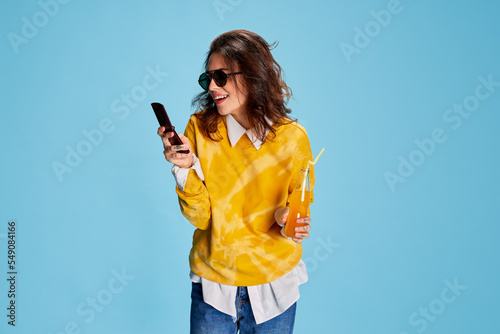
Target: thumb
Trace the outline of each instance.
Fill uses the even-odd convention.
[[[277,223],[281,226],[285,226],[283,225],[287,223],[286,222],[289,212],[289,207],[279,207],[275,212],[275,219]]]

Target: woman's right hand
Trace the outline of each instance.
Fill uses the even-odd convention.
[[[183,143],[183,145],[178,145],[174,146],[170,143],[169,138],[173,137],[175,133],[171,132],[164,133],[166,127],[160,126],[157,132],[162,139],[164,150],[163,152],[165,156],[166,160],[182,168],[189,168],[193,166],[193,156],[189,140],[188,138],[181,134],[177,134]],[[183,150],[189,150],[189,153],[177,153]]]

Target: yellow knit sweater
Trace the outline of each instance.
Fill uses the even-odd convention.
[[[205,137],[199,129],[196,117],[192,116],[186,128],[185,135],[189,138],[193,152],[199,159],[205,178],[203,182],[194,170],[190,169],[183,191],[176,187],[182,214],[196,227],[193,237],[193,244],[190,254],[190,266],[192,271],[201,277],[224,285],[247,286],[269,283],[282,276],[294,268],[300,260],[302,253],[301,245],[280,235],[281,227],[275,222],[274,213],[277,208],[287,205],[289,195],[292,191],[301,169],[312,157],[309,141],[306,132],[303,127],[294,122],[277,128],[276,136],[272,141],[268,140],[257,150],[245,133],[233,148],[229,142],[225,118],[219,123],[218,129],[223,140],[215,142]],[[310,177],[311,198],[314,184],[314,170],[311,168]]]

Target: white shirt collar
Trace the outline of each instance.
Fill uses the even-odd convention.
[[[259,150],[263,142],[255,136],[254,132],[249,129],[247,130],[242,126],[234,119],[232,115],[229,114],[225,116],[227,127],[229,140],[232,147],[234,147],[242,136],[246,133],[248,137],[253,144],[256,149]],[[269,124],[272,124],[268,118],[266,118]],[[266,130],[266,137],[269,131],[270,130]]]

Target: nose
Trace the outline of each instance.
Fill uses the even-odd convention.
[[[210,83],[208,89],[210,91],[214,91],[219,89],[221,87],[217,86],[217,85],[214,80],[213,77],[210,79]]]

